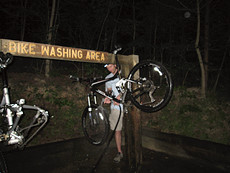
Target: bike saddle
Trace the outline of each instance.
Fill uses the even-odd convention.
[[[117,54],[118,52],[122,50],[122,47],[118,45],[115,45],[115,51],[114,49],[113,54]]]
[[[9,53],[4,54],[3,52],[0,52],[0,61],[1,67],[5,67],[10,64],[13,60],[13,55]]]

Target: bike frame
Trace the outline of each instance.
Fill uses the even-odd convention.
[[[111,96],[107,94],[105,94],[107,93],[97,88],[98,87],[103,84],[109,81],[116,79],[117,77],[118,71],[113,77],[103,80],[92,83],[90,87],[91,89],[91,93],[94,93],[92,94],[94,97],[94,101],[96,98],[95,92],[96,93],[97,93],[105,97],[109,97],[108,98],[119,103],[122,103],[122,100],[119,100],[114,97],[115,96]]]
[[[0,136],[0,142],[4,141],[8,142],[5,144],[9,145],[14,144],[19,144],[22,146],[26,145],[41,129],[47,122],[48,120],[48,112],[36,106],[25,105],[25,99],[22,99],[18,100],[16,104],[11,104],[7,77],[6,69],[6,65],[1,64],[2,79],[3,87],[3,95],[2,100],[0,106],[0,111],[7,119],[7,127],[8,129],[6,133],[1,133]],[[23,114],[23,109],[35,110],[37,112],[33,119],[28,127],[22,129],[20,132],[25,131],[24,135],[23,135],[18,131],[18,127],[19,121],[21,117]],[[31,128],[40,125],[36,131],[26,140],[25,139],[25,135],[26,137],[28,133]],[[37,121],[38,121],[37,124],[33,124]],[[40,118],[40,115],[42,115],[42,118]]]
[[[5,105],[6,109],[6,116],[7,114],[6,118],[7,117],[9,129],[12,127],[13,123],[13,117],[12,112],[9,108],[10,104],[10,99],[8,86],[8,82],[6,73],[6,69],[4,68],[2,68],[2,75],[3,91],[3,96],[0,107],[4,107]]]
[[[91,97],[93,97],[94,104],[96,105],[97,103],[97,98],[95,93],[99,93],[98,94],[108,98],[113,101],[117,102],[118,103],[125,104],[126,100],[125,99],[129,91],[127,87],[125,87],[124,92],[123,92],[121,100],[118,100],[115,96],[111,96],[104,91],[103,91],[97,88],[101,85],[104,84],[109,81],[116,79],[117,77],[119,78],[119,82],[117,82],[121,85],[125,85],[126,82],[131,83],[138,83],[132,80],[128,79],[126,79],[121,77],[120,65],[118,60],[117,53],[117,52],[122,49],[118,49],[113,52],[114,56],[115,54],[115,59],[117,68],[117,72],[116,73],[113,77],[106,79],[98,81],[91,83],[90,88],[90,94],[88,94],[88,108],[90,112],[92,111],[91,104]],[[117,88],[121,87],[118,84]]]

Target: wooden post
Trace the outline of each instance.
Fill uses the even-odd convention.
[[[129,166],[130,170],[138,172],[140,171],[141,163],[142,165],[142,144],[141,125],[141,119],[140,110],[135,107],[136,106],[131,106],[128,110],[128,114],[125,114],[124,118],[125,136],[125,152]],[[139,59],[137,55],[131,55],[127,57],[125,58],[127,59],[122,59],[123,61],[127,61],[127,63],[122,63],[121,62],[124,75],[127,77],[129,72],[130,72],[131,68],[139,62]]]
[[[125,148],[128,161],[129,167],[131,171],[139,172],[141,167],[142,161],[142,146],[141,127],[141,122],[140,109],[139,111],[136,107],[132,106],[129,110],[129,113],[126,115],[125,120],[125,144]]]

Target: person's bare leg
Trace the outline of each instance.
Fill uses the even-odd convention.
[[[117,149],[119,153],[122,153],[121,146],[121,138],[122,140],[121,135],[121,131],[116,131],[115,134],[115,138]]]

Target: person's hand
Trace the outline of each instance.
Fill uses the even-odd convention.
[[[114,105],[119,105],[120,103],[114,101]],[[119,94],[116,98],[119,100],[120,100],[120,96]]]
[[[111,102],[111,100],[110,99],[106,97],[104,100],[105,105],[106,104],[110,104]]]

